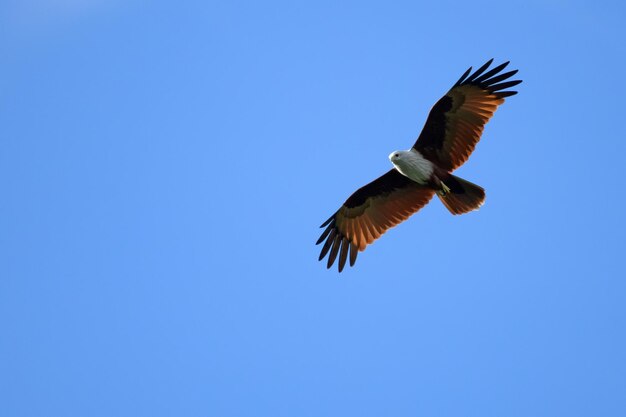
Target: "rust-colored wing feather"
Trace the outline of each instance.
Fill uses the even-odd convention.
[[[422,131],[413,147],[440,167],[452,171],[465,163],[479,141],[485,125],[493,115],[499,105],[504,102],[504,98],[516,94],[516,91],[505,90],[522,82],[521,80],[505,81],[515,74],[517,70],[501,73],[509,62],[504,63],[486,72],[493,60],[490,60],[470,76],[471,66],[451,89],[432,108]]]
[[[361,188],[351,195],[339,210],[324,223],[321,227],[325,229],[316,244],[324,243],[318,260],[322,260],[328,253],[327,267],[330,268],[339,255],[338,268],[341,273],[349,257],[350,266],[354,265],[359,251],[363,251],[366,247],[392,227],[407,219],[427,204],[434,194],[434,190],[416,183],[401,174],[397,170],[393,169],[382,176]]]

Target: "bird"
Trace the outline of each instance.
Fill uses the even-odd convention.
[[[510,60],[490,69],[493,58],[472,73],[472,66],[465,72],[445,95],[431,108],[424,126],[415,143],[409,150],[396,150],[388,156],[393,168],[378,178],[354,192],[333,215],[319,227],[325,229],[315,245],[323,243],[319,258],[320,262],[328,254],[327,269],[331,268],[338,256],[338,271],[342,272],[349,256],[350,267],[354,266],[358,254],[391,228],[406,220],[427,204],[435,194],[453,215],[460,215],[480,208],[485,199],[485,190],[481,187],[451,173],[465,163],[479,141],[485,125],[505,99],[518,93],[509,89],[519,84],[523,80],[510,80],[519,70],[502,72],[508,65]]]

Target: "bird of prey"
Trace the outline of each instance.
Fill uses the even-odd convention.
[[[327,268],[331,267],[339,254],[338,271],[342,271],[349,256],[350,266],[354,265],[358,253],[392,227],[406,220],[429,202],[435,192],[446,208],[454,215],[462,214],[479,208],[484,202],[485,192],[482,187],[453,175],[452,172],[466,162],[479,140],[485,125],[505,98],[518,93],[507,89],[520,84],[522,80],[509,80],[518,70],[501,73],[509,61],[488,70],[493,58],[471,74],[471,66],[444,96],[432,107],[422,131],[411,149],[392,152],[389,156],[393,168],[385,174],[354,192],[334,214],[320,226],[324,231],[316,244],[324,243],[318,260],[322,260],[328,254]]]

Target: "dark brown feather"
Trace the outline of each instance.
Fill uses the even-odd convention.
[[[332,244],[334,241],[335,236],[337,232],[335,228],[334,229],[334,224],[332,224],[328,226],[328,227],[331,232],[322,248],[319,258],[320,261],[325,257]],[[318,244],[322,242],[320,240]]]
[[[464,83],[470,83],[472,82],[479,76],[490,66],[493,61],[493,58],[488,61],[471,75]]]
[[[355,263],[357,258],[358,252],[358,248],[354,243],[350,242],[350,264],[351,268]]]
[[[499,75],[490,79],[489,80],[489,85],[493,85],[501,81],[503,81],[509,78],[514,75],[518,72],[518,70],[514,70]]]
[[[508,61],[495,67],[481,76],[474,81],[477,83],[481,83],[487,79],[498,73],[504,69],[510,62]],[[517,72],[517,70],[514,71]]]
[[[513,80],[515,81],[502,82],[504,83],[496,84],[489,87],[492,92],[496,92],[500,90],[502,90],[519,84],[523,81],[519,80]]]
[[[320,237],[316,243],[316,245],[321,243],[327,236],[330,233],[332,229],[332,227],[327,227]],[[324,225],[323,225],[320,227],[324,227]],[[327,224],[326,222],[325,224]]]
[[[348,251],[350,244],[347,238],[345,236],[342,240],[342,244],[340,252],[338,264],[338,269],[341,273],[345,265],[347,259]]]
[[[472,67],[469,67],[466,71],[458,80],[454,85],[460,85],[470,73],[472,69]]]
[[[330,268],[334,262],[338,253],[342,237],[342,235],[338,233],[335,236],[334,241],[333,239],[332,247],[328,256],[327,268]]]

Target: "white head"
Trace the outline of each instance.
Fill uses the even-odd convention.
[[[416,150],[412,148],[412,149],[404,151],[394,151],[389,155],[389,159],[396,169],[401,173],[411,179],[421,184],[426,183],[430,178],[434,169],[433,163],[426,159]]]
[[[398,150],[393,152],[389,155],[389,160],[390,160],[392,164],[396,165],[399,161],[406,159],[405,154],[409,151],[404,151]]]

